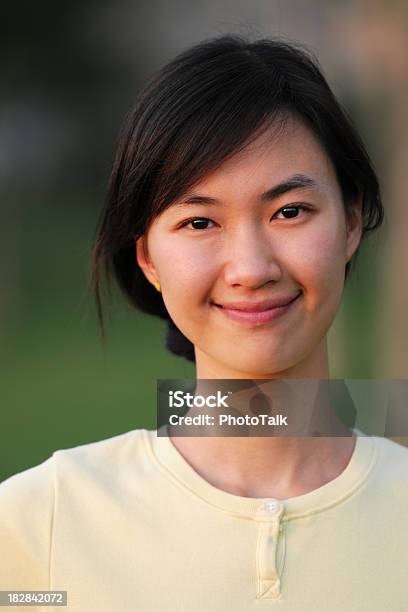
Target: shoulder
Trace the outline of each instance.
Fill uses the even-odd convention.
[[[401,470],[401,474],[404,474],[408,463],[408,447],[404,446],[404,445],[389,438],[379,437],[374,437],[378,441],[379,451],[379,457],[383,464],[393,469],[393,471],[397,470],[397,472]]]
[[[0,484],[0,524],[11,529],[19,527],[20,532],[35,527],[36,533],[42,536],[51,528],[56,494],[66,484],[73,489],[82,481],[110,481],[113,473],[117,474],[119,466],[123,466],[131,461],[134,465],[141,464],[145,459],[145,438],[148,430],[140,429],[131,431],[103,440],[56,451],[46,460],[38,465],[11,476]]]
[[[51,457],[39,465],[12,476],[0,484],[0,532],[3,536],[6,529],[17,541],[21,536],[22,540],[29,531],[29,524],[35,524],[35,534],[30,535],[31,539],[36,538],[43,539],[52,522],[52,509],[54,501],[54,471],[53,458]]]
[[[54,452],[53,457],[56,470],[70,467],[73,469],[94,471],[109,468],[113,462],[117,464],[123,464],[130,460],[134,461],[143,460],[145,454],[148,431],[144,429],[136,429],[103,440],[85,444],[66,449],[62,449]]]
[[[397,494],[400,498],[404,497],[408,500],[408,448],[388,438],[380,437],[374,437],[377,445],[377,454],[376,469],[374,469],[372,474],[374,481],[377,485],[379,490],[386,491]]]
[[[53,518],[54,496],[54,472],[53,459],[50,458],[39,465],[24,471],[9,478],[0,484],[0,549],[2,553],[0,557],[0,585],[12,589],[48,589],[49,553]]]
[[[85,494],[89,486],[105,489],[112,493],[117,485],[128,486],[128,474],[132,473],[133,482],[148,470],[151,460],[147,443],[148,431],[144,429],[136,429],[107,439],[70,448],[56,451],[53,455],[55,478],[59,491],[67,497],[79,495],[82,488]]]
[[[36,499],[37,503],[51,502],[53,497],[53,490],[59,475],[64,468],[79,472],[85,470],[92,471],[105,469],[111,466],[113,462],[120,463],[130,459],[135,460],[138,455],[142,458],[145,447],[145,438],[148,430],[140,429],[120,434],[110,438],[65,449],[57,450],[46,460],[38,465],[11,476],[0,484],[0,508],[13,500],[22,502]]]
[[[43,463],[14,475],[0,483],[0,578],[0,584],[7,584],[9,588],[46,589],[49,580],[50,554],[54,535],[55,515],[66,499],[83,499],[83,495],[92,496],[96,487],[114,489],[122,477],[123,472],[127,474],[126,464],[132,464],[133,469],[147,461],[146,442],[147,430],[140,429],[121,434],[108,439],[57,451]]]

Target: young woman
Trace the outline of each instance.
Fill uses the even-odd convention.
[[[168,323],[166,348],[195,362],[198,392],[208,380],[271,381],[270,396],[284,410],[290,408],[274,382],[304,380],[305,400],[316,382],[330,378],[326,337],[339,307],[350,264],[366,234],[380,225],[383,215],[378,182],[362,142],[340,108],[314,59],[297,46],[269,39],[251,42],[235,37],[221,37],[190,48],[158,72],[144,88],[122,131],[93,256],[93,279],[103,332],[101,289],[102,272],[111,273],[137,309],[164,318]],[[384,438],[359,436],[347,427],[321,436],[179,436],[170,427],[163,432],[136,430],[96,443],[58,451],[44,463],[7,480],[0,488],[0,589],[59,589],[68,591],[68,610],[101,611],[273,610],[403,611],[407,607],[406,558],[408,543],[405,521],[408,509],[408,450]],[[297,417],[311,410],[307,399]]]

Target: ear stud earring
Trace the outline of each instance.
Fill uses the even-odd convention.
[[[158,281],[154,283],[154,286],[158,292],[161,292],[161,288],[160,281],[159,283]]]

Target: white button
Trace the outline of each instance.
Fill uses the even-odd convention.
[[[276,514],[279,511],[280,507],[280,503],[278,500],[274,499],[269,499],[263,503],[263,509],[267,514],[272,515]]]

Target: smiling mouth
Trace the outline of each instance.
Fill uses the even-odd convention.
[[[238,322],[259,325],[276,319],[287,313],[299,300],[302,294],[301,290],[294,298],[285,304],[261,310],[241,310],[237,308],[229,308],[213,302],[212,304],[220,314],[227,316],[228,318]]]

